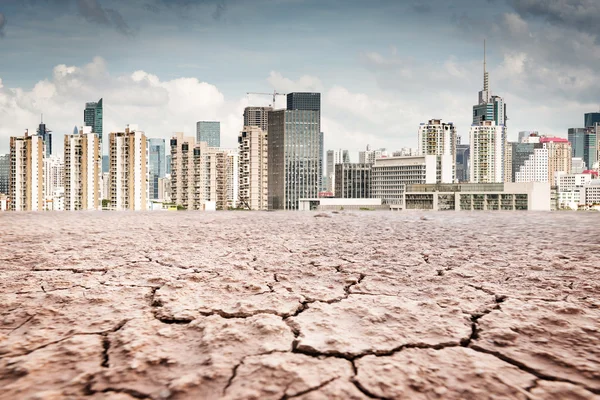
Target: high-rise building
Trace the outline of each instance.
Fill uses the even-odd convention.
[[[239,194],[239,154],[237,150],[224,150],[226,154],[227,166],[227,208],[237,208],[238,204]]]
[[[592,112],[590,113],[585,113],[584,116],[584,127],[588,128],[592,127],[597,124],[600,124],[600,112]]]
[[[571,146],[567,139],[551,137],[541,137],[539,143],[526,143],[514,144],[515,153],[519,158],[513,162],[514,168],[514,182],[547,182],[554,185],[556,175],[559,173],[571,174]]]
[[[38,126],[37,133],[37,135],[41,137],[44,144],[44,151],[45,157],[48,157],[52,155],[52,136],[51,131],[46,126],[43,122],[43,118],[42,120]]]
[[[444,123],[439,119],[432,119],[425,123],[420,124],[418,132],[418,153],[421,155],[427,155],[436,156],[436,183],[454,183],[455,179],[456,146],[457,140],[456,128],[452,122],[448,123]]]
[[[511,155],[510,160],[510,168],[506,171],[511,174],[505,177],[505,182],[521,182],[536,181],[533,179],[529,180],[524,178],[526,176],[525,171],[521,172],[521,168],[526,168],[530,171],[534,171],[528,167],[534,164],[530,159],[533,154],[535,149],[540,149],[543,147],[540,143],[514,142],[509,142],[508,146]],[[516,174],[520,174],[518,178]]]
[[[61,210],[62,206],[64,206],[64,176],[65,174],[63,157],[57,156],[51,156],[44,158],[44,182],[45,204],[45,210]],[[57,190],[61,194],[57,195]],[[58,196],[61,199],[57,199]]]
[[[253,127],[251,126],[259,127],[266,132],[268,128],[268,112],[273,111],[273,107],[263,107],[251,106],[244,109],[244,127]]]
[[[502,125],[498,125],[493,121],[484,121],[477,125],[472,125],[470,131],[470,154],[471,162],[469,175],[471,183],[499,183],[504,182],[504,162],[506,142],[506,128]]]
[[[470,182],[469,174],[470,172],[470,145],[466,144],[457,144],[456,155],[456,179],[458,183]]]
[[[171,154],[167,154],[166,157],[166,174],[171,174]]]
[[[322,136],[320,128],[320,111],[301,109],[290,109],[269,112],[268,142],[268,197],[269,209],[297,210],[299,198],[316,198],[322,186]],[[320,103],[318,94],[311,94],[293,93],[288,95],[288,107],[293,106],[308,108],[316,108]],[[307,95],[308,99],[302,101],[303,96],[295,95]],[[314,100],[308,103],[309,98]]]
[[[171,198],[174,203],[189,210],[201,209],[200,199],[201,200],[199,176],[197,181],[195,174],[196,170],[194,158],[200,156],[201,147],[195,148],[195,137],[184,137],[183,133],[179,132],[170,139],[171,165]],[[208,146],[203,142],[204,150]],[[199,168],[197,173],[200,174]]]
[[[239,166],[239,207],[246,208],[252,210],[264,210],[268,209],[268,153],[267,132],[257,126],[245,126],[238,136]]]
[[[102,173],[107,173],[109,172],[110,162],[110,157],[107,155],[103,155],[102,158]]]
[[[149,151],[149,199],[159,199],[159,178],[164,178],[166,172],[165,143],[165,139],[149,138],[151,139],[147,139]]]
[[[84,126],[88,126],[92,128],[92,132],[98,135],[100,143],[100,154],[102,154],[103,132],[103,100],[102,98],[97,102],[87,102],[84,111]],[[78,132],[77,128],[75,128],[74,133]]]
[[[216,121],[198,121],[196,127],[196,142],[206,142],[209,147],[213,147],[217,148],[220,147],[220,122]]]
[[[0,154],[0,193],[3,194],[8,195],[9,191],[10,171],[10,154]]]
[[[43,140],[40,136],[34,135],[29,135],[27,131],[24,136],[10,137],[10,171],[9,184],[10,210],[15,211],[40,211],[44,209],[44,178],[43,165],[44,149]]]
[[[570,142],[566,138],[550,137],[544,137],[539,140],[548,152],[548,175],[547,180],[552,186],[554,184],[557,173],[564,173],[571,174],[572,170],[572,150]]]
[[[137,126],[129,124],[124,132],[110,132],[110,138],[109,151],[111,163],[110,168],[110,207],[114,210],[147,210],[149,202],[149,183],[148,150],[147,138],[144,132],[139,130]]]
[[[571,144],[572,150],[572,157],[582,158],[588,168],[593,168],[594,164],[598,161],[597,136],[596,131],[593,127],[591,128],[572,128],[568,129],[568,139]]]
[[[376,149],[372,151],[370,145],[367,145],[365,151],[359,151],[359,163],[369,163],[373,164],[377,158],[383,158],[389,156],[385,148]]]
[[[335,180],[335,171],[336,173],[335,165],[343,163],[350,163],[350,158],[348,150],[343,150],[328,150],[326,156],[326,177],[328,186],[326,190],[334,194],[336,185]]]
[[[335,197],[340,198],[371,198],[371,174],[373,164],[367,163],[363,164],[357,163],[337,163],[335,166]]]
[[[92,132],[92,127],[86,126],[81,128],[78,134],[65,135],[64,140],[64,152],[65,156],[64,171],[64,206],[66,211],[85,210],[98,210],[102,209],[101,196],[101,162],[100,143],[99,136]]]
[[[493,121],[498,126],[506,126],[507,117],[506,112],[506,105],[502,97],[498,96],[492,95],[489,86],[489,74],[487,71],[486,63],[485,40],[484,42],[483,78],[483,90],[479,92],[478,100],[478,104],[473,106],[473,125],[477,125],[485,121]]]

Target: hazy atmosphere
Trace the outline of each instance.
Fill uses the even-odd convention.
[[[600,2],[593,0],[522,0],[448,1],[266,0],[133,0],[1,0],[0,13],[0,153],[8,151],[10,135],[21,135],[26,128],[34,132],[42,112],[46,123],[56,134],[70,133],[75,125],[82,125],[84,103],[104,98],[104,132],[123,130],[127,123],[136,123],[150,137],[168,138],[175,131],[193,132],[196,120],[221,120],[222,147],[235,147],[244,106],[270,104],[270,96],[246,96],[246,92],[320,91],[323,95],[322,120],[326,149],[345,147],[354,152],[369,144],[391,150],[416,144],[418,124],[434,117],[454,122],[465,143],[471,121],[471,108],[482,85],[483,39],[487,39],[491,92],[503,96],[507,104],[509,140],[515,140],[519,130],[538,130],[541,134],[565,136],[567,128],[583,126],[582,113],[599,110],[597,68],[600,58]],[[285,107],[285,98],[279,97],[276,107]],[[62,152],[62,140],[56,140],[57,152]]]

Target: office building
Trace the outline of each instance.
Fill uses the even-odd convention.
[[[303,198],[316,198],[322,186],[322,134],[320,128],[320,112],[315,110],[296,109],[269,111],[268,144],[268,199],[269,209],[298,210],[298,199]],[[319,96],[297,96],[294,92],[288,96],[288,107],[293,106],[308,108],[316,108],[320,103]],[[297,94],[301,95],[313,95],[311,94]]]
[[[107,155],[103,155],[102,158],[102,173],[107,173],[109,172],[110,162],[110,157]]]
[[[541,137],[539,143],[525,143],[515,144],[514,148],[518,158],[513,164],[514,168],[514,182],[547,182],[554,186],[556,173],[565,173],[570,174],[572,161],[571,154],[571,146],[567,139],[552,137]]]
[[[199,121],[196,125],[196,142],[206,142],[209,147],[213,147],[217,148],[220,147],[220,122],[216,121]]]
[[[170,176],[165,176],[165,178],[159,178],[159,195],[158,199],[163,201],[163,203],[170,203],[172,202],[171,195],[171,181]]]
[[[456,182],[462,183],[469,182],[470,178],[469,176],[470,170],[470,145],[466,144],[457,144],[456,153],[456,164],[455,168],[456,172]]]
[[[42,211],[44,208],[44,174],[43,169],[44,147],[43,140],[40,136],[34,135],[29,135],[26,130],[24,136],[10,137],[10,157],[9,198],[10,202],[9,209],[13,211]]]
[[[484,121],[477,125],[472,125],[470,131],[470,154],[471,162],[469,175],[471,183],[499,183],[504,181],[504,161],[506,142],[506,131],[505,126],[498,125],[493,121]]]
[[[166,170],[166,174],[171,174],[171,154],[167,154],[165,158],[166,158],[166,162],[165,164]]]
[[[348,150],[343,150],[328,150],[326,156],[326,169],[327,191],[333,193],[335,192],[335,165],[342,163],[350,163],[350,159]]]
[[[115,210],[147,210],[149,206],[149,177],[148,154],[148,145],[145,133],[139,130],[137,125],[129,124],[124,132],[111,132],[109,141],[110,169],[110,209]]]
[[[588,168],[593,168],[594,164],[598,161],[597,136],[594,128],[589,129],[583,128],[568,128],[568,139],[572,147],[572,157],[582,158]]]
[[[379,198],[383,200],[384,204],[388,204],[396,208],[403,208],[403,195],[407,184],[414,184],[437,183],[437,156],[413,156],[411,157],[389,157],[376,159],[374,164],[372,164],[371,181],[371,193],[373,198]]]
[[[100,154],[102,154],[103,132],[103,100],[102,98],[97,102],[87,102],[84,111],[84,126],[92,127],[92,133],[97,134],[100,142]],[[78,130],[76,126],[74,133],[78,133]]]
[[[65,156],[64,169],[64,209],[67,211],[86,210],[99,210],[102,208],[101,195],[101,146],[98,134],[92,132],[92,127],[86,126],[81,128],[78,134],[65,135],[64,140],[64,152]]]
[[[509,142],[507,145],[507,153],[511,154],[504,159],[506,159],[505,182],[519,182],[523,181],[526,182],[530,180],[525,179],[525,175],[521,168],[525,168],[529,169],[530,165],[534,162],[530,159],[534,153],[534,149],[541,149],[543,146],[539,143],[513,142]],[[517,173],[520,173],[519,178],[517,178]]]
[[[9,191],[10,171],[10,154],[0,154],[0,194],[8,195]]]
[[[298,110],[317,111],[321,112],[321,94],[314,92],[295,92],[287,95],[287,110]]]
[[[268,151],[267,132],[258,126],[245,126],[238,136],[239,166],[239,207],[254,210],[264,210],[268,209]]]
[[[65,171],[64,167],[65,165],[61,156],[49,156],[44,159],[44,183],[45,203],[44,208],[47,210],[61,210],[61,204],[63,200],[56,199],[57,201],[55,202],[56,197],[63,199],[64,191],[64,179]]]
[[[592,112],[590,113],[585,113],[584,116],[584,127],[587,128],[593,127],[597,124],[600,124],[600,112]]]
[[[375,149],[377,150],[372,150],[370,145],[367,145],[365,151],[359,151],[359,163],[369,163],[373,164],[377,158],[383,158],[389,156],[385,148]]]
[[[149,164],[149,198],[152,200],[159,199],[159,178],[164,178],[166,171],[165,143],[164,139],[151,138],[147,140],[148,144]]]
[[[371,191],[371,174],[373,164],[365,163],[366,164],[354,163],[337,163],[335,166],[335,197],[340,198],[370,198],[372,194]]]
[[[268,112],[273,111],[273,107],[263,107],[252,106],[244,108],[244,127],[257,127],[261,128],[265,133],[268,129]]]
[[[486,65],[485,42],[484,44],[483,77],[483,90],[479,92],[478,100],[478,104],[473,106],[473,125],[478,125],[484,122],[493,122],[498,126],[506,126],[507,119],[506,110],[506,105],[502,97],[498,96],[492,95],[489,86],[489,74],[487,71]]]
[[[453,123],[444,123],[439,119],[433,119],[425,123],[421,123],[418,130],[418,147],[417,151],[419,155],[432,156],[436,156],[436,183],[453,183],[455,180],[455,173],[456,151],[457,138],[456,129]]]
[[[45,157],[50,157],[52,154],[52,136],[51,132],[48,128],[47,130],[46,124],[43,123],[43,118],[42,120],[38,126],[36,134],[41,137],[44,144],[44,153]]]

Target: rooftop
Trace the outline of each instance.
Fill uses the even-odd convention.
[[[591,399],[600,392],[600,279],[598,233],[600,213],[388,213],[196,212],[132,213],[65,213],[1,213],[0,360],[0,398],[189,399],[255,399],[482,398]]]

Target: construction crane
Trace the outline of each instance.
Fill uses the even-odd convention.
[[[268,105],[274,107],[275,107],[276,96],[284,96],[287,94],[283,93],[278,93],[275,89],[273,93],[269,93],[251,92],[247,92],[247,95],[265,95],[272,96],[272,104]]]

